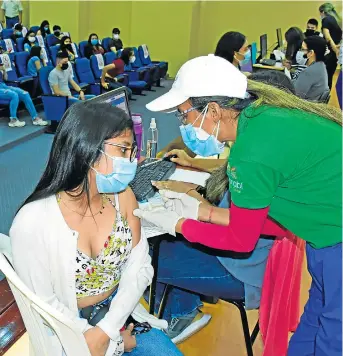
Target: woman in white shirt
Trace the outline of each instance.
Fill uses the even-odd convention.
[[[153,273],[147,240],[141,232],[140,220],[132,214],[138,203],[128,185],[135,175],[137,163],[132,120],[121,110],[106,103],[98,104],[90,102],[75,103],[65,114],[56,133],[47,166],[39,183],[19,211],[10,230],[14,265],[18,274],[27,286],[42,299],[73,320],[84,335],[92,356],[109,356],[125,354],[132,351],[131,356],[183,355],[162,331],[149,327],[165,328],[167,323],[148,314],[139,304],[139,300],[152,279]],[[130,316],[150,322],[142,327],[144,332],[136,336],[132,324],[126,322]],[[54,355],[61,355],[61,348],[56,348]]]

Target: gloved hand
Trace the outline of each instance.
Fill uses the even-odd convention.
[[[159,192],[165,202],[165,206],[168,210],[176,212],[180,217],[188,219],[198,220],[198,214],[199,206],[201,202],[198,200],[184,193],[178,193],[173,191],[167,190],[160,190]]]
[[[159,207],[148,210],[135,209],[133,212],[134,216],[138,217],[149,222],[170,234],[171,235],[176,236],[175,228],[177,223],[182,217],[174,211],[167,210],[165,207]]]

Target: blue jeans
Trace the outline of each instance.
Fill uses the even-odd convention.
[[[340,243],[331,247],[316,249],[307,244],[306,251],[308,270],[312,278],[312,282],[309,294],[309,298],[299,324],[294,334],[289,343],[288,356],[342,356],[342,244]]]
[[[72,105],[72,104],[80,101],[80,99],[78,99],[79,95],[80,94],[75,94],[73,98],[69,98],[68,100],[68,104],[69,106]],[[87,100],[92,98],[96,95],[88,94],[83,95],[85,96],[85,100]]]
[[[219,261],[216,256],[206,252],[204,252],[185,241],[173,241],[175,242],[162,241],[160,246],[158,276],[158,281],[156,291],[156,312],[157,312],[163,292],[164,284],[169,284],[174,286],[168,298],[165,311],[163,318],[169,321],[174,317],[178,317],[190,313],[202,305],[199,294],[224,298],[240,299],[244,298],[244,286],[242,282],[238,280],[229,273]]]
[[[141,334],[136,336],[137,345],[135,349],[130,353],[124,353],[124,355],[137,356],[181,356],[183,355],[172,342],[170,338],[161,331],[153,328],[149,332]]]
[[[24,103],[32,119],[35,119],[37,116],[37,112],[31,98],[29,93],[21,88],[8,86],[4,83],[0,83],[0,99],[9,100],[10,118],[13,119],[17,119],[17,110],[20,100]]]
[[[6,29],[10,29],[14,27],[15,24],[19,22],[19,16],[15,16],[17,17],[9,18],[6,17]]]

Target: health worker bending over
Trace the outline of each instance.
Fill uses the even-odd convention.
[[[261,233],[267,234],[281,225],[307,242],[308,269],[313,278],[309,299],[299,325],[290,342],[288,354],[292,356],[309,355],[342,355],[342,263],[341,258],[342,218],[342,121],[340,111],[327,105],[308,102],[268,85],[250,81],[226,60],[211,55],[192,59],[182,66],[170,91],[147,105],[148,110],[157,111],[176,109],[183,117],[183,124],[180,128],[184,143],[194,152],[202,156],[210,156],[222,153],[225,141],[235,141],[230,154],[227,170],[231,200],[231,209],[217,208],[184,194],[161,190],[166,199],[165,207],[148,211],[135,210],[134,214],[153,223],[173,235],[179,231],[189,242],[202,244],[213,248],[244,253],[253,251]]]

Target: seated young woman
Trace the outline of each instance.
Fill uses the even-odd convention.
[[[32,47],[38,45],[38,44],[35,32],[29,30],[26,35],[24,39],[24,51],[29,52],[30,52],[31,48]]]
[[[36,295],[73,321],[79,330],[83,333],[91,354],[102,356],[122,355],[132,351],[131,355],[138,356],[182,355],[166,335],[154,326],[164,327],[166,323],[143,311],[138,301],[151,281],[153,274],[147,240],[142,232],[139,219],[132,215],[137,205],[135,197],[128,185],[135,175],[137,163],[132,120],[121,110],[106,103],[98,104],[90,101],[75,104],[69,108],[58,127],[46,168],[34,192],[28,197],[16,215],[10,231],[15,269],[22,280]],[[140,313],[141,319],[148,322],[154,328],[134,337],[132,324],[124,326],[131,313]],[[61,348],[55,348],[50,355],[61,355]]]
[[[66,51],[68,54],[69,62],[74,63],[75,61],[76,56],[74,52],[74,50],[71,39],[69,36],[63,36],[60,41],[61,45],[60,46],[60,50],[62,51]]]
[[[94,33],[93,33],[89,35],[88,43],[85,47],[84,52],[84,56],[89,59],[90,59],[91,56],[97,54],[102,54],[102,56],[105,52],[104,48],[101,46],[99,42],[98,35]]]

